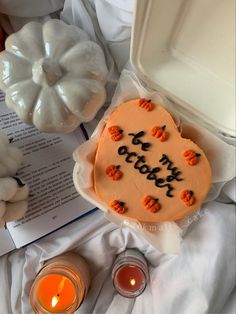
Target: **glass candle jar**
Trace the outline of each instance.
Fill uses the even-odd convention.
[[[30,302],[35,313],[42,314],[58,313],[65,314],[73,314],[79,307],[83,301],[87,293],[90,282],[90,276],[88,266],[83,258],[75,253],[69,252],[49,260],[45,264],[36,277],[31,288],[30,295]]]
[[[138,251],[133,249],[129,249],[118,255],[117,259],[115,260],[112,272],[112,276],[113,284],[118,293],[125,297],[130,298],[134,298],[138,296],[143,292],[146,287],[148,280],[148,266],[146,261],[143,255]]]

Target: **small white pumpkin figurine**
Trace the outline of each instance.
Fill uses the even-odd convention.
[[[5,100],[8,107],[12,108],[25,123],[32,124],[42,131],[47,132],[72,132],[80,123],[89,121],[93,119],[105,100],[105,90],[104,86],[106,81],[107,71],[104,55],[102,50],[96,43],[89,41],[87,34],[76,26],[68,25],[59,20],[53,19],[42,24],[35,22],[31,22],[27,24],[18,32],[9,36],[5,43],[6,50],[0,53],[0,87],[6,94]]]
[[[15,177],[7,177],[5,178],[0,178],[0,229],[4,226],[6,222],[8,222],[19,219],[24,215],[28,208],[28,203],[29,189],[28,185],[23,183],[19,178]]]
[[[3,133],[0,129],[0,177],[14,176],[22,161],[23,156],[21,152],[18,148],[14,146],[8,138],[5,133]]]

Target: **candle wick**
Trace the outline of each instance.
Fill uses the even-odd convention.
[[[52,307],[55,307],[59,301],[60,296],[65,284],[65,281],[68,279],[65,277],[63,277],[59,285],[57,294],[52,298],[52,304],[51,302]]]

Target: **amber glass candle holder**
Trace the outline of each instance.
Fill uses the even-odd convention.
[[[132,249],[128,249],[119,255],[115,261],[112,272],[112,278],[114,287],[120,295],[129,298],[135,298],[141,294],[142,294],[146,287],[149,278],[148,271],[148,266],[146,261],[143,255],[139,251]]]
[[[90,283],[90,276],[88,266],[83,258],[75,253],[69,252],[49,260],[45,264],[36,277],[31,288],[30,295],[30,303],[35,313],[42,314],[58,313],[59,314],[73,314],[79,307],[86,296]]]

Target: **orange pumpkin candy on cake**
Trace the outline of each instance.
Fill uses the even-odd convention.
[[[116,214],[128,218],[150,223],[157,222],[178,220],[198,209],[208,194],[211,184],[211,170],[208,160],[201,148],[189,139],[182,138],[174,120],[168,111],[158,104],[146,99],[135,99],[123,103],[112,112],[100,137],[96,153],[94,165],[94,189],[99,199]]]

